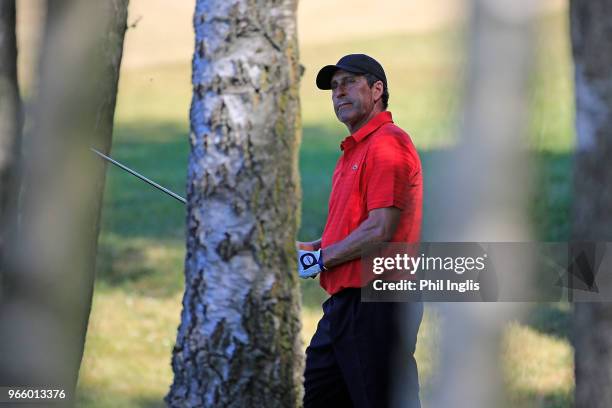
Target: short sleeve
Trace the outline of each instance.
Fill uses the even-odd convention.
[[[377,208],[396,207],[404,211],[408,205],[410,197],[411,178],[418,165],[414,160],[410,150],[414,148],[405,135],[390,133],[381,133],[372,140],[365,158],[364,178],[365,193],[367,212]]]

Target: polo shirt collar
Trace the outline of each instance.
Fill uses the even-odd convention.
[[[355,144],[360,142],[368,136],[374,132],[384,124],[393,122],[391,112],[387,111],[383,111],[378,114],[371,119],[363,126],[354,133],[344,139],[340,145],[340,149],[344,150],[351,147]]]

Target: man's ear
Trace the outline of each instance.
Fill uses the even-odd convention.
[[[374,101],[377,102],[381,99],[383,94],[384,86],[382,81],[376,81],[372,86],[373,94]]]

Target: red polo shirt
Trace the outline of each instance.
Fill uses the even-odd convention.
[[[391,242],[418,242],[420,238],[422,215],[422,174],[419,156],[408,134],[394,124],[390,112],[386,111],[378,114],[356,132],[344,139],[340,146],[343,152],[338,161],[333,175],[327,220],[322,237],[322,248],[344,239],[368,217],[368,212],[377,208],[396,207],[402,210],[398,227]],[[337,266],[320,274],[320,284],[331,295],[345,288],[361,288],[360,258]]]

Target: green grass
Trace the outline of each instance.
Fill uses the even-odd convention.
[[[170,357],[179,320],[183,287],[184,227],[185,207],[116,168],[108,168],[94,301],[79,385],[79,407],[163,407],[162,399],[171,381]],[[320,236],[326,217],[331,173],[339,153],[338,144],[346,135],[346,129],[334,120],[329,94],[316,90],[313,83],[317,68],[346,53],[358,51],[373,54],[381,60],[388,73],[391,90],[391,109],[397,122],[411,134],[421,154],[425,172],[425,225],[435,216],[427,211],[428,192],[436,185],[435,164],[453,144],[463,76],[463,31],[457,28],[428,34],[363,39],[301,49],[301,58],[306,70],[301,89],[304,128],[300,157],[300,170],[304,194],[300,239],[314,239]],[[568,239],[571,190],[572,108],[570,66],[564,16],[554,16],[542,20],[539,30],[538,53],[532,78],[530,110],[532,114],[529,142],[538,175],[532,205],[532,219],[539,239],[551,241]],[[180,194],[184,194],[188,151],[188,111],[190,99],[190,66],[186,63],[122,71],[112,155],[116,158]],[[513,323],[506,328],[501,356],[509,397],[515,406],[571,407],[573,384],[572,352],[568,338],[568,310],[558,305],[533,305],[525,321]],[[423,385],[426,390],[437,365],[436,357],[440,333],[435,314],[428,309],[419,337],[417,356]],[[303,337],[306,343],[314,331],[325,295],[314,280],[302,283],[303,306]]]
[[[533,304],[530,308],[529,314],[525,322],[521,324],[514,322],[506,327],[502,350],[506,386],[512,406],[529,406],[564,407],[573,406],[573,388],[574,384],[573,359],[573,351],[569,344],[569,324],[570,308],[568,304]]]

